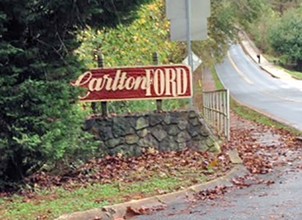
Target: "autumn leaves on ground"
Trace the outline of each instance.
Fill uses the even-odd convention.
[[[274,168],[288,164],[294,160],[301,159],[301,155],[297,153],[302,148],[302,142],[292,134],[284,130],[258,124],[244,119],[233,113],[231,117],[231,141],[222,145],[222,152],[218,154],[195,152],[188,150],[181,152],[159,152],[153,149],[147,150],[142,156],[135,158],[128,158],[122,155],[114,157],[109,156],[103,159],[97,158],[66,173],[58,175],[39,172],[27,178],[23,189],[19,191],[18,203],[11,192],[2,192],[0,215],[7,219],[52,219],[64,213],[88,209],[135,199],[139,199],[153,195],[163,194],[181,189],[188,186],[204,182],[221,176],[229,170],[232,166],[226,152],[231,149],[237,149],[241,158],[251,174],[249,177],[233,180],[234,185],[247,188],[246,179],[251,179],[254,174],[265,174],[271,172]],[[202,200],[215,198],[223,194],[227,191],[224,187],[213,189],[215,190],[201,192],[196,195],[196,199]],[[131,210],[137,214],[141,213],[136,210]],[[142,209],[141,214],[147,211]]]
[[[27,184],[31,186],[30,190],[23,189],[22,194],[22,202],[34,206],[38,206],[44,203],[54,202],[62,196],[57,189],[64,189],[68,192],[77,194],[80,189],[94,187],[100,184],[113,186],[114,191],[108,191],[109,195],[101,194],[97,197],[87,198],[95,207],[134,199],[138,199],[157,194],[162,194],[173,191],[182,189],[184,187],[192,185],[221,176],[232,167],[228,157],[225,153],[228,149],[237,149],[245,165],[252,174],[265,174],[272,171],[276,167],[281,166],[299,158],[299,154],[293,153],[302,148],[302,143],[288,132],[257,124],[243,119],[232,113],[232,134],[231,141],[222,146],[222,153],[217,155],[210,153],[203,153],[190,151],[161,153],[151,149],[138,158],[127,158],[122,156],[112,157],[107,157],[103,159],[94,159],[71,172],[61,175],[52,175],[41,172],[34,175],[27,179]],[[223,188],[219,188],[209,191],[204,191],[197,194],[196,198],[202,200],[215,198],[227,191]],[[56,216],[52,209],[47,209],[44,213],[38,212],[32,215],[30,219],[51,219]],[[233,183],[240,187],[246,187],[245,179],[234,179]],[[5,213],[10,206],[7,197],[0,213]],[[41,195],[41,191],[53,189],[52,193]],[[140,190],[134,188],[135,186],[140,186]],[[100,188],[94,188],[94,190],[103,190]],[[141,214],[147,211],[142,209]],[[78,200],[77,195],[73,199]],[[153,186],[148,185],[149,181]]]

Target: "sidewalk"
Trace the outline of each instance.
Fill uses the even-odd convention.
[[[292,80],[296,81],[296,80],[283,70],[272,64],[264,57],[262,56],[260,51],[259,50],[244,31],[240,31],[239,34],[240,43],[242,47],[246,54],[250,56],[255,63],[258,63],[258,59],[257,55],[261,56],[261,61],[259,65],[259,67],[275,78],[287,80]]]

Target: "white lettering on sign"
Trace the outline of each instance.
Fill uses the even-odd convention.
[[[148,76],[153,75],[153,85],[154,91],[157,96],[161,96],[166,95],[166,96],[171,95],[175,97],[185,94],[188,88],[188,82],[185,69],[181,68],[167,68],[163,70],[161,69],[151,70],[147,70],[147,74]],[[150,96],[152,87],[150,85],[147,89],[146,96]]]
[[[109,73],[104,71],[104,75],[100,69],[100,73],[95,73],[93,71],[88,71],[78,77],[76,81],[72,83],[73,86],[86,88],[87,90],[86,94],[79,99],[92,99],[88,96],[94,96],[97,91],[98,94],[102,93],[111,94],[121,91],[133,92],[137,91],[141,95],[145,96],[141,98],[156,97],[170,97],[191,96],[191,91],[187,91],[192,89],[190,72],[186,66],[173,66],[175,67],[147,68],[141,68],[138,75],[136,71],[131,72],[127,72],[127,69],[115,69]]]

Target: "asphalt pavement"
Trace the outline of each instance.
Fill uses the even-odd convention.
[[[264,59],[262,59],[263,64],[259,64],[253,61],[251,57],[246,54],[240,45],[233,45],[230,49],[228,55],[222,64],[216,66],[217,72],[224,86],[230,90],[231,96],[242,104],[246,105],[276,120],[289,125],[297,129],[302,130],[302,81],[296,80],[285,73],[280,74],[281,71],[278,68],[271,65],[266,65]],[[264,65],[267,70],[262,70]],[[267,74],[269,70],[271,74]]]
[[[140,220],[209,220],[275,220],[279,219],[290,220],[302,220],[302,206],[301,202],[302,196],[302,173],[295,168],[291,169],[290,167],[283,170],[279,170],[269,175],[254,177],[259,180],[254,182],[255,184],[243,189],[232,189],[223,197],[213,200],[189,202],[177,202],[160,212],[155,213],[150,216],[140,216],[131,219]],[[262,184],[257,183],[261,179]],[[273,183],[269,185],[268,183]]]

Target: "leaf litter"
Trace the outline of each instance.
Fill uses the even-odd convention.
[[[236,148],[245,165],[251,174],[240,178],[234,178],[232,182],[235,188],[243,188],[248,187],[254,184],[263,184],[270,185],[275,183],[273,181],[265,180],[255,176],[255,174],[266,174],[271,172],[276,168],[290,164],[294,161],[302,158],[300,154],[296,154],[302,150],[302,144],[301,140],[285,130],[278,129],[262,125],[243,119],[233,113],[232,112],[231,141],[225,142],[222,146],[222,151],[219,155],[207,152],[205,153],[195,151],[188,149],[178,152],[159,152],[153,149],[148,149],[139,157],[127,157],[120,155],[94,159],[76,169],[60,175],[53,175],[43,172],[38,172],[26,179],[26,184],[32,186],[30,189],[22,192],[25,201],[32,201],[36,199],[35,189],[44,189],[63,188],[72,191],[93,184],[105,184],[118,183],[122,190],[121,184],[130,184],[141,181],[147,181],[153,177],[172,177],[176,178],[180,181],[186,182],[186,185],[192,185],[200,182],[199,177],[203,176],[208,180],[221,176],[230,169],[232,165],[226,152]],[[195,195],[195,200],[212,200],[224,196],[229,189],[223,186],[218,187],[201,191]],[[149,209],[134,209],[129,207],[127,213],[130,215],[139,215],[146,214],[166,208],[164,207]],[[128,196],[127,200],[144,198],[143,194]],[[164,194],[169,191],[159,189],[155,194]],[[7,196],[11,194],[3,192],[1,196]],[[99,204],[103,201],[100,199]]]
[[[174,177],[180,180],[189,180],[194,183],[201,176],[207,176],[208,179],[212,179],[218,175],[222,175],[226,170],[230,169],[231,165],[229,159],[225,156],[207,152],[203,153],[188,149],[178,152],[159,152],[154,150],[144,152],[142,156],[137,157],[109,156],[99,159],[94,159],[77,169],[62,175],[52,175],[42,172],[37,173],[27,178],[27,183],[40,188],[62,187],[66,189],[71,189],[91,184],[128,183],[132,183],[140,181],[145,181],[153,177]],[[214,170],[214,172],[210,172],[209,170]]]
[[[302,160],[302,143],[299,137],[296,136],[285,130],[259,124],[242,118],[232,112],[231,117],[232,121],[231,128],[231,141],[224,143],[222,148],[231,150],[236,148],[243,161],[243,163],[250,173],[243,177],[237,177],[232,179],[233,186],[229,187],[219,186],[212,189],[203,190],[195,195],[195,200],[212,200],[222,196],[227,192],[236,189],[240,189],[248,187],[252,185],[262,184],[268,186],[272,185],[276,182],[272,180],[267,180],[260,176],[270,173],[275,169],[286,166],[291,166],[294,161]],[[294,169],[302,169],[298,164]]]

